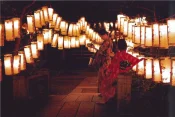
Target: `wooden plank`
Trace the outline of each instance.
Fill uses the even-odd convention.
[[[78,98],[76,101],[86,101],[91,102],[93,96],[91,95],[82,95],[79,97]]]
[[[77,98],[82,94],[69,94],[71,95],[67,95],[63,100],[63,102],[72,102],[77,100]]]
[[[66,102],[63,106],[59,113],[58,112],[58,116],[56,117],[75,117],[76,114],[80,104],[80,102]]]
[[[81,102],[78,112],[76,116],[77,117],[93,117],[94,107],[94,102]]]

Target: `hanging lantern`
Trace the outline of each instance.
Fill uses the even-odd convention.
[[[159,27],[160,31],[159,36],[160,34],[160,48],[166,48],[167,50],[168,46],[168,41],[167,36],[168,38],[167,31],[167,25],[165,24],[160,24]]]
[[[124,20],[126,20],[126,17],[120,17],[120,32],[123,33],[124,31]]]
[[[53,33],[52,29],[49,29],[48,34],[48,43],[51,44],[52,42],[52,37]]]
[[[4,24],[0,24],[0,46],[4,46],[4,32],[5,34],[4,29]]]
[[[53,19],[53,12],[54,12],[53,8],[48,8],[48,11],[49,21],[52,21]]]
[[[38,10],[34,12],[34,16],[35,26],[37,28],[42,28],[41,22],[40,11],[41,10]]]
[[[45,26],[45,22],[43,10],[37,10],[40,12],[41,24],[43,26]]]
[[[169,19],[168,21],[167,19],[168,31],[168,44],[171,46],[175,46],[175,27],[174,29],[175,25],[175,19]]]
[[[60,25],[62,18],[60,17],[58,17],[56,21],[55,30],[58,30],[56,31],[60,30]]]
[[[12,61],[12,54],[5,54],[4,57],[4,65],[5,71],[5,75],[13,75]]]
[[[67,35],[67,25],[68,25],[65,21],[61,21],[60,26],[62,36],[63,35]]]
[[[55,28],[56,23],[58,15],[59,14],[55,13],[54,12],[53,17],[51,25],[51,28]]]
[[[43,29],[44,42],[44,44],[48,44],[49,42],[49,29]]]
[[[71,48],[75,48],[76,46],[76,37],[69,37],[71,38],[70,43]]]
[[[79,38],[81,37],[76,37],[76,48],[79,48],[80,47],[80,43]]]
[[[153,24],[153,47],[159,47],[159,24],[155,23],[157,24]]]
[[[44,39],[43,34],[37,34],[37,44],[38,50],[43,50],[44,48],[44,41],[43,43]]]
[[[152,62],[153,58],[151,57],[147,57],[145,60],[145,78],[147,79],[151,79],[152,77]]]
[[[175,57],[172,57],[171,60],[171,85],[174,86],[175,86]]]
[[[120,18],[123,17],[125,16],[123,14],[118,14],[117,17],[118,24],[117,25],[119,30],[120,28],[121,21]]]
[[[20,56],[19,55],[15,55],[13,59],[13,73],[14,75],[20,73]]]
[[[128,34],[128,20],[125,19],[124,22],[124,35],[127,36]]]
[[[78,27],[75,23],[73,26],[73,29],[72,36],[78,36]]]
[[[68,36],[64,36],[64,47],[65,49],[69,49],[70,47],[70,38]]]
[[[134,32],[134,43],[140,45],[140,39],[141,41],[140,36],[140,26],[133,26],[135,27]]]
[[[139,56],[139,53],[135,52],[134,52],[131,54],[135,57]],[[133,66],[132,70],[135,71],[136,71],[136,67],[138,65],[136,65],[134,66]]]
[[[158,83],[162,81],[161,77],[160,64],[160,60],[158,59],[153,59],[153,70],[154,68],[153,77],[153,81],[157,82]]]
[[[20,38],[20,29],[21,31],[20,26],[20,18],[12,18],[13,24],[14,30],[13,28],[14,34],[14,38]]]
[[[150,26],[145,26],[146,30],[145,28],[145,47],[152,47],[153,44],[152,43],[153,39],[152,41],[152,27]]]
[[[73,24],[70,24],[68,30],[68,36],[72,36],[73,34],[72,35],[73,31]]]
[[[18,55],[20,56],[20,70],[25,70],[26,68],[26,63],[25,58],[24,51],[18,51]]]
[[[38,59],[39,55],[37,47],[37,42],[31,42],[31,49],[32,57],[36,59],[37,57]]]
[[[140,75],[144,75],[144,60],[140,61],[137,65],[137,74]],[[145,58],[144,57],[143,55],[139,55],[138,58],[139,59]]]
[[[81,35],[79,39],[80,39],[80,45],[85,45],[86,35]],[[94,34],[95,34],[95,33],[94,32]],[[94,39],[95,41],[95,38]]]
[[[59,34],[54,34],[52,43],[52,47],[56,48],[57,46],[58,41],[57,43],[58,39]]]
[[[165,83],[170,83],[170,79],[171,73],[170,74],[171,68],[171,59],[168,57],[163,57],[165,58],[161,57],[160,59],[161,63],[161,68],[162,78],[162,82]]]
[[[63,36],[59,36],[58,39],[58,49],[61,50],[63,49]]]
[[[145,26],[141,26],[141,46],[144,46],[145,44]]]
[[[34,25],[34,15],[27,15],[27,19],[28,29],[29,33],[34,33],[35,28]]]
[[[25,46],[24,47],[24,51],[27,64],[28,63],[33,63],[34,62],[31,51],[31,46],[29,45]]]
[[[129,21],[128,24],[128,38],[131,39],[132,39],[132,29],[133,25],[134,25],[136,24],[132,21]]]
[[[13,21],[11,20],[5,20],[5,35],[6,33],[5,37],[7,41],[15,41],[13,27]]]
[[[48,7],[47,6],[43,6],[42,8],[44,16],[45,21],[48,22],[49,20]]]

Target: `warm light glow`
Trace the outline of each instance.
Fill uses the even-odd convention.
[[[54,12],[53,17],[51,24],[51,28],[55,28],[56,23],[58,16],[58,15],[59,14],[55,13]]]
[[[137,74],[140,75],[144,75],[144,60],[143,60],[139,62],[137,66]],[[139,54],[138,59],[144,58],[146,57],[140,55]]]
[[[31,42],[31,47],[32,57],[36,59],[37,58],[39,57],[39,54],[37,46],[37,42]]]
[[[25,58],[24,51],[18,51],[18,55],[20,56],[20,70],[25,70],[26,68],[26,63]]]
[[[162,81],[161,78],[160,64],[160,60],[158,59],[154,59],[153,62],[153,70],[154,68],[153,77],[153,81],[158,82],[158,83]]]
[[[123,33],[124,31],[124,20],[126,20],[126,17],[120,17],[120,32]]]
[[[13,61],[13,73],[14,75],[20,73],[20,56],[19,55],[15,55]]]
[[[38,10],[34,12],[34,16],[35,26],[37,28],[42,28],[41,22],[40,11],[41,10]]]
[[[39,10],[40,12],[41,21],[41,25],[44,26],[45,25],[45,21],[44,17],[43,10]]]
[[[167,33],[167,25],[163,24],[161,24],[159,25],[160,33],[160,47],[163,48],[168,48],[168,44]]]
[[[34,33],[35,28],[34,25],[34,15],[27,15],[27,19],[28,29],[29,33]]]
[[[145,34],[146,32],[145,39],[145,46],[148,47],[152,47],[152,27],[150,26],[146,26]]]
[[[68,36],[72,36],[73,34],[72,35],[73,31],[73,24],[70,24],[68,30]]]
[[[14,30],[13,28],[14,34],[14,38],[20,38],[20,29],[21,31],[20,26],[20,18],[12,18],[13,24]]]
[[[134,43],[136,44],[140,44],[140,26],[135,26],[135,30],[133,31],[135,31],[134,36]]]
[[[124,35],[127,36],[128,34],[128,20],[124,20]]]
[[[75,48],[76,46],[76,37],[70,37],[71,40],[70,43],[71,48]]]
[[[170,79],[171,73],[170,75],[171,65],[171,59],[168,57],[163,57],[165,58],[161,58],[161,68],[162,72],[161,70],[162,74],[162,82],[165,83],[170,83]]]
[[[135,26],[135,23],[131,21],[129,21],[128,26],[128,38],[131,39],[132,39],[132,28],[134,24]]]
[[[27,64],[28,63],[33,63],[34,62],[31,51],[31,47],[32,46],[28,45],[24,47],[24,51]]]
[[[171,60],[172,73],[171,76],[171,85],[174,86],[175,86],[175,57],[172,57]]]
[[[58,39],[58,49],[61,50],[63,49],[63,36],[59,36]]]
[[[0,24],[0,46],[4,46],[4,32],[5,34],[4,29],[4,24]]]
[[[86,35],[81,35],[79,39],[80,39],[80,45],[85,45],[86,37]]]
[[[160,43],[159,45],[159,24],[155,23],[157,24],[153,24],[153,47],[159,47]]]
[[[151,79],[152,77],[152,58],[147,57],[145,61],[145,78],[147,79]]]
[[[12,54],[5,54],[4,57],[4,65],[5,71],[5,75],[13,75],[12,62]]]
[[[47,6],[43,6],[42,8],[44,16],[45,21],[47,21],[48,23],[49,19],[48,8]]]
[[[6,34],[5,32],[6,35],[5,36],[7,41],[14,41],[15,40],[13,30],[13,24],[12,20],[5,20],[5,30]]]
[[[79,37],[76,37],[76,48],[79,48],[80,46],[80,44]]]
[[[60,30],[60,23],[62,19],[61,17],[58,17],[56,22],[55,29],[55,30],[59,31],[57,30]]]
[[[70,37],[66,36],[64,36],[64,47],[65,49],[69,49],[70,47]]]
[[[145,26],[141,26],[141,45],[143,45],[144,47],[145,43]]]
[[[140,53],[134,52],[131,54],[135,57],[137,57],[139,54]],[[136,65],[134,66],[133,66],[132,70],[135,71],[136,71],[136,69],[137,65]]]
[[[67,35],[67,25],[68,25],[65,21],[61,21],[60,26],[62,36],[63,35]]]
[[[52,21],[53,19],[53,12],[54,12],[53,8],[48,8],[49,21]]]
[[[48,44],[49,42],[49,29],[43,29],[44,42],[44,44]]]
[[[175,19],[169,19],[168,21],[167,19],[168,31],[168,41],[170,46],[175,46]]]
[[[52,42],[52,37],[53,33],[52,29],[49,29],[48,34],[48,43],[51,44]]]
[[[125,16],[123,14],[118,14],[117,17],[118,24],[117,25],[119,30],[120,28],[121,21],[120,18],[123,17]]]
[[[38,50],[43,50],[44,48],[44,44],[43,40],[44,42],[44,38],[43,34],[38,34],[37,37],[37,42]]]
[[[54,34],[52,43],[52,47],[56,48],[58,43],[58,38],[59,34]]]

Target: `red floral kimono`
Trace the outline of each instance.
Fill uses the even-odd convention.
[[[115,93],[115,90],[116,88],[112,86],[112,84],[115,80],[117,77],[119,73],[123,73],[128,72],[131,68],[142,60],[144,59],[139,59],[135,57],[130,54],[129,54],[125,51],[118,51],[115,55],[111,62],[111,64],[109,66],[107,71],[106,72],[106,78],[105,78],[101,81],[100,94],[101,92],[103,99],[104,97],[105,102],[109,100],[110,98],[114,97]],[[121,63],[124,62],[130,64],[125,67],[126,68],[121,67]]]

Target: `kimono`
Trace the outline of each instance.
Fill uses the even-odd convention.
[[[110,65],[109,65],[105,76],[107,77],[102,79],[101,83],[100,92],[106,103],[110,98],[114,97],[116,88],[113,86],[112,85],[116,79],[119,73],[124,73],[128,72],[131,68],[144,59],[142,58],[143,59],[139,59],[129,54],[124,50],[123,51],[119,51],[117,52],[112,60]]]

